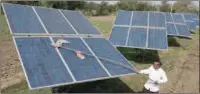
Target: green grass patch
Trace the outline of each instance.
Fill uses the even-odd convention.
[[[11,36],[7,23],[4,15],[0,15],[0,20],[1,18],[0,22],[1,20],[1,26],[2,24],[1,29],[2,31],[0,33],[0,43],[2,43],[2,41],[11,40]]]
[[[108,20],[109,21],[101,20],[97,20],[93,19],[89,21],[92,23],[96,28],[97,26],[97,28],[104,36],[108,36],[110,33],[112,26],[112,21]]]

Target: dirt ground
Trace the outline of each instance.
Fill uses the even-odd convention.
[[[97,20],[110,21],[114,21],[115,17],[116,16],[98,16],[94,17],[87,17],[91,20]]]
[[[191,92],[195,93],[199,93],[199,60],[199,40],[197,40],[191,50],[186,53],[182,56],[181,60],[178,61],[180,62],[175,62],[173,66],[172,70],[169,70],[171,71],[167,73],[168,78],[168,82],[167,83],[162,85],[161,88],[161,92],[165,92],[182,93],[191,93]]]
[[[20,65],[20,64],[17,53],[15,49],[14,44],[11,40],[12,39],[7,40],[3,40],[5,41],[0,43],[2,58],[1,56],[1,64],[0,62],[1,69],[0,67],[1,75],[0,73],[1,81],[1,89],[7,87],[8,87],[14,84],[18,83],[23,79],[25,79],[24,76],[22,69]]]

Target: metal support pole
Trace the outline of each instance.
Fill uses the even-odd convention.
[[[173,5],[174,5],[172,2],[171,7],[171,14],[173,10]]]

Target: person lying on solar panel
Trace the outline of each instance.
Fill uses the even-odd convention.
[[[161,68],[162,64],[161,62],[154,62],[154,64],[150,67],[148,69],[140,70],[139,73],[142,74],[148,74],[148,78],[149,78],[145,84],[142,92],[147,93],[158,93],[159,91],[160,85],[158,84],[165,83],[168,81],[168,80],[166,76],[166,75],[165,71]]]

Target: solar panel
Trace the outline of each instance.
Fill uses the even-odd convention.
[[[38,14],[38,15],[41,19],[41,20],[44,24],[49,32],[50,33],[55,33],[66,34],[64,33],[69,34],[76,34],[75,32],[70,25],[65,19],[62,15],[58,9],[52,9],[37,7],[33,7],[36,14]]]
[[[41,34],[46,34],[46,33],[42,28],[40,23],[40,19],[44,24],[45,27],[46,25],[48,32],[49,30],[49,34],[76,34],[76,32],[71,28],[70,23],[76,29],[79,34],[94,35],[100,35],[100,32],[85,18],[81,12],[75,11],[64,10],[56,9],[51,9],[39,7],[29,6],[24,5],[8,4],[4,3],[3,5],[8,18],[9,23],[13,23],[11,25],[12,32],[10,33],[18,33],[23,34],[21,33],[30,34],[34,33]]]
[[[200,20],[195,20],[197,28],[198,27],[200,26]]]
[[[89,20],[86,19],[81,12],[73,11],[66,10],[62,10],[63,15],[67,18],[70,23],[72,24],[79,34],[100,34],[97,29],[93,26],[91,24],[89,21]]]
[[[116,16],[115,23],[113,26],[112,31],[110,35],[109,40],[114,46],[121,47],[141,48],[145,49],[162,50],[167,50],[168,46],[167,39],[167,37],[165,17],[163,13],[155,12],[137,11],[130,11],[120,10],[117,14]]]
[[[49,85],[59,84],[65,82],[65,83],[69,82],[73,82],[73,80],[69,73],[65,67],[57,52],[53,46],[50,46],[51,42],[49,38],[14,38],[21,61],[24,69],[27,76],[28,83],[30,88],[34,88],[41,87]]]
[[[199,22],[200,24],[198,15],[194,13],[190,13],[192,17],[194,22],[195,22],[197,28],[198,26],[199,28]]]
[[[136,12],[131,12],[133,13],[132,20],[132,24],[130,25],[135,26],[147,26],[148,24],[148,12],[140,11],[134,11]]]
[[[100,36],[82,37],[78,35],[87,33],[83,31],[80,30],[89,30],[88,33],[93,34],[98,34],[97,31],[92,31],[96,28],[90,26],[90,24],[83,15],[78,12],[70,11],[70,12],[62,10],[51,9],[36,7],[18,5],[10,4],[3,4],[3,8],[6,15],[8,24],[11,32],[15,33],[29,33],[30,36],[18,35],[13,35],[13,40],[15,44],[20,61],[24,71],[30,89],[37,89],[47,87],[53,87],[55,86],[72,84],[97,80],[117,77],[125,75],[135,74],[134,68],[130,62],[112,46],[110,42]],[[18,26],[16,21],[18,17],[23,15],[19,14],[23,12],[26,17],[28,15],[32,17],[30,20],[35,22],[28,22],[36,27],[41,27],[36,29],[40,30],[33,32],[32,28],[23,27],[23,25],[27,25],[28,19],[22,20]],[[70,43],[63,44],[61,48],[56,48],[51,45],[55,43],[59,39],[63,39],[68,41]],[[39,35],[44,33],[48,34],[50,33],[71,34],[75,33],[77,36],[61,36],[54,36],[46,35],[47,36]],[[76,51],[81,51],[85,58],[81,60],[77,55]],[[15,14],[11,13],[13,10],[22,12],[15,12]],[[18,31],[21,29],[22,30],[26,29],[25,32]],[[33,33],[40,33],[38,35],[34,35]],[[83,21],[77,24],[76,21]],[[78,27],[84,24],[85,23],[83,27]],[[16,7],[21,7],[18,9],[14,8]],[[66,18],[71,19],[66,21]],[[33,13],[37,11],[37,13]],[[9,15],[8,17],[7,12]],[[29,18],[25,17],[23,18]]]
[[[191,25],[191,23],[187,23],[184,18],[183,15],[184,14],[178,13],[165,13],[167,29],[167,34],[170,35],[175,36],[190,37],[190,32],[187,26],[188,25],[186,24]]]
[[[192,17],[192,15],[187,13],[188,14],[185,13],[183,14],[186,24],[190,30],[196,30],[196,24]]]
[[[186,23],[187,27],[191,30],[196,30],[196,24],[197,23],[193,22],[186,21]]]
[[[147,39],[146,41],[147,33],[146,34],[147,30],[146,28],[131,28],[130,30],[129,37],[127,45],[131,45],[137,47],[146,47],[146,43]]]
[[[33,10],[32,7],[28,6],[15,5],[7,4],[3,4],[3,7],[6,13],[8,20],[10,24],[10,29],[11,27],[12,31],[11,33],[46,33],[42,27]]]
[[[117,17],[116,18],[115,25],[129,25],[131,20],[131,17],[132,13],[128,11],[123,11],[119,12]]]
[[[178,13],[172,13],[172,17],[174,18],[171,18],[175,21],[173,22],[176,23],[184,24],[185,22],[183,18],[182,14]]]
[[[164,28],[164,30],[166,25],[165,22],[165,18],[163,14],[164,13],[159,13],[149,12],[149,28],[155,28],[153,27],[160,28]]]

